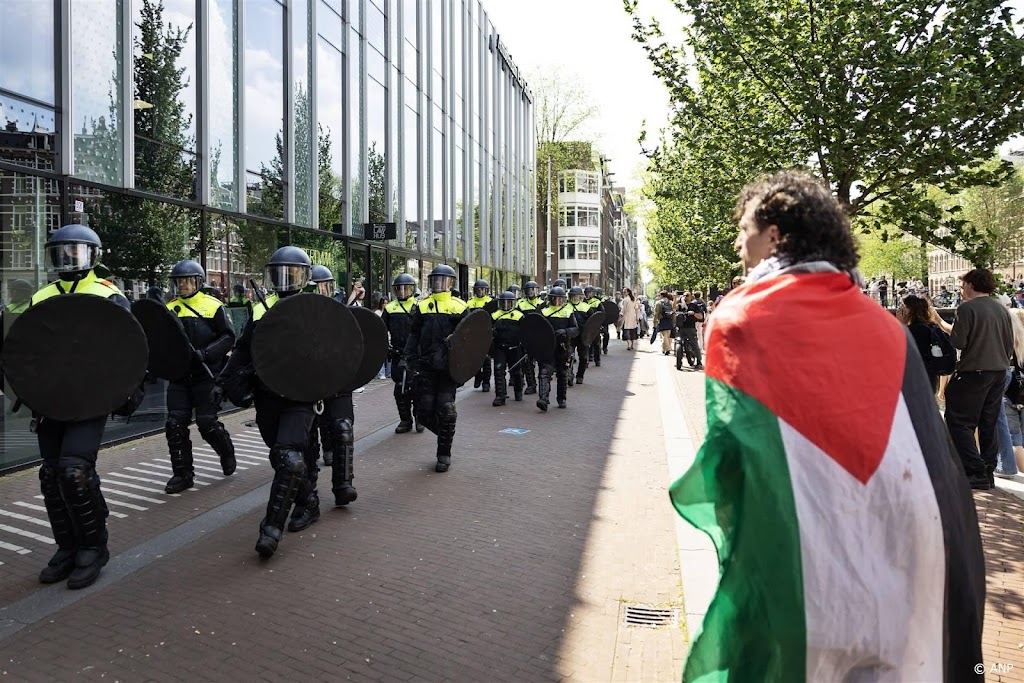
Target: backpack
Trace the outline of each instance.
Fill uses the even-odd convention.
[[[929,344],[930,352],[925,361],[926,367],[930,373],[938,375],[951,375],[954,371],[956,363],[956,352],[949,335],[936,325],[929,325]]]
[[[668,318],[670,319],[673,313],[671,301],[663,300],[661,303],[661,312],[662,318]]]
[[[1014,405],[1019,405],[1024,404],[1024,376],[1018,363],[1015,354],[1012,359],[1012,376],[1010,381],[1003,395]]]

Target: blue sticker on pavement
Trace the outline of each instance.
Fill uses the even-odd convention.
[[[516,428],[507,428],[499,431],[499,433],[504,433],[516,435],[522,435],[532,431],[528,429]]]

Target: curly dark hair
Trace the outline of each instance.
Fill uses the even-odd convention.
[[[917,322],[924,323],[931,323],[931,312],[928,301],[923,298],[911,295],[904,298],[902,303],[908,310],[908,324]]]
[[[819,260],[830,262],[841,270],[851,270],[856,267],[859,258],[851,231],[849,217],[827,187],[805,172],[787,171],[763,177],[745,187],[741,192],[734,213],[734,218],[739,222],[749,203],[754,202],[756,207],[753,216],[758,230],[762,231],[772,225],[778,226],[780,237],[776,255],[792,258],[796,262]]]
[[[981,268],[976,268],[961,276],[961,280],[971,285],[976,292],[986,294],[990,294],[994,292],[997,286],[995,278],[992,272],[987,269]]]

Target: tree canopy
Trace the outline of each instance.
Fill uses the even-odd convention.
[[[999,146],[1024,127],[1024,41],[1018,36],[1019,26],[1002,0],[879,0],[867,3],[844,0],[674,0],[685,35],[685,47],[667,41],[658,23],[641,18],[637,0],[623,0],[634,21],[634,38],[643,44],[656,73],[669,87],[673,109],[670,127],[650,152],[652,198],[672,223],[684,240],[710,239],[715,257],[724,257],[732,251],[719,222],[727,221],[739,189],[758,174],[803,166],[826,182],[860,228],[880,230],[896,228],[969,257],[984,236],[955,203],[942,203],[930,187],[950,196],[973,187],[999,185],[1013,171],[1008,163],[986,164]]]

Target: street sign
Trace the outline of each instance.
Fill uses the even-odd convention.
[[[364,240],[382,241],[390,239],[395,239],[397,235],[397,224],[394,222],[386,223],[366,223],[364,226]]]
[[[84,212],[84,201],[80,200],[74,200],[74,212],[79,213]]]
[[[499,433],[503,433],[515,435],[522,435],[532,431],[528,429],[516,428],[507,428],[499,431]]]

